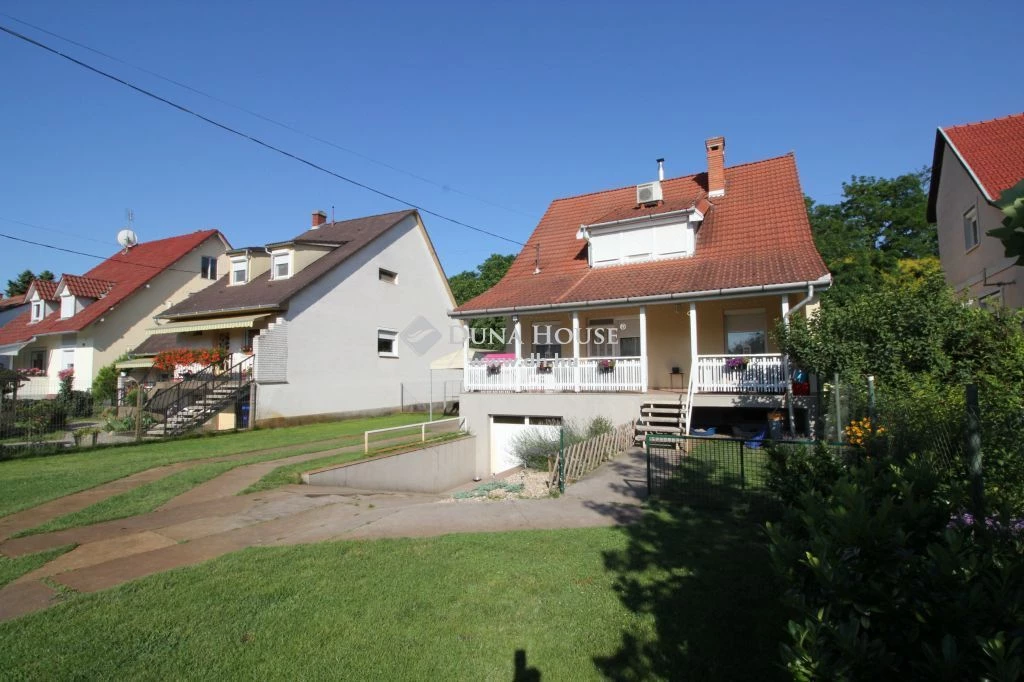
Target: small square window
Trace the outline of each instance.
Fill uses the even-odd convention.
[[[201,275],[202,279],[217,280],[217,260],[215,257],[207,256],[203,256],[201,260]]]
[[[378,355],[381,357],[391,357],[398,358],[397,347],[397,332],[392,330],[378,329],[377,336],[377,343]]]
[[[44,303],[41,301],[33,301],[31,307],[31,321],[36,322],[41,321],[44,316]]]
[[[972,207],[963,215],[964,227],[965,247],[968,251],[978,245],[979,241],[979,228],[976,208]]]
[[[232,285],[244,284],[247,280],[247,258],[240,258],[232,259],[231,264],[232,273],[231,280]]]
[[[397,273],[386,269],[380,268],[379,271],[379,280],[386,283],[395,284],[397,283]]]
[[[287,251],[277,252],[272,254],[272,279],[284,279],[291,276],[291,252]]]

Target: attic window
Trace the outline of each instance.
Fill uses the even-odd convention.
[[[76,304],[76,300],[75,296],[68,294],[61,295],[60,308],[60,315],[62,319],[65,319],[73,317],[75,313]]]
[[[394,358],[398,358],[397,347],[397,331],[386,329],[378,329],[377,334],[377,339],[378,353],[379,357]]]
[[[236,285],[245,284],[247,280],[247,259],[243,257],[231,259],[231,284]]]
[[[217,261],[216,257],[206,256],[202,256],[201,261],[201,275],[202,279],[217,280]]]
[[[397,284],[397,273],[383,268],[379,268],[379,280],[386,283],[393,284]]]
[[[980,240],[977,213],[976,207],[971,207],[963,216],[965,242],[965,249],[968,251],[977,246]]]
[[[272,265],[271,270],[273,279],[285,279],[290,277],[292,273],[292,255],[291,251],[279,251],[272,253]]]
[[[44,316],[44,310],[45,310],[43,301],[38,300],[31,303],[31,322],[37,322],[42,320]]]

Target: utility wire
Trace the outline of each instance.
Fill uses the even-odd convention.
[[[52,232],[73,237],[77,239],[86,240],[110,246],[110,240],[103,240],[69,231],[51,227],[39,225],[6,217],[0,217],[0,221],[11,223],[34,229]]]
[[[433,186],[480,202],[488,205],[533,219],[536,217],[521,210],[503,205],[468,193],[446,184],[441,183],[354,150],[291,125],[274,119],[242,106],[228,101],[182,82],[89,46],[0,11],[0,15],[38,31],[113,61],[137,70],[223,105],[230,107],[273,125],[347,153],[367,161]]]
[[[188,273],[189,274],[202,274],[197,270],[191,270],[136,262],[126,258],[120,258],[116,255],[110,257],[93,254],[34,241],[10,235],[4,233],[0,233],[0,237],[14,241],[50,249],[62,252],[97,259],[103,261],[110,261],[124,263],[139,267],[143,267],[161,270],[165,270]]]

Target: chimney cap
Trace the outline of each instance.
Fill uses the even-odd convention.
[[[724,136],[718,136],[716,137],[708,138],[705,143],[706,145],[706,149],[710,151],[716,150],[720,147],[724,151],[725,144],[725,140]]]
[[[321,210],[317,210],[312,213],[311,220],[311,225],[312,229],[315,229],[322,225],[326,223],[327,219],[327,215],[325,211]]]

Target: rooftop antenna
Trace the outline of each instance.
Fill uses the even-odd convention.
[[[331,223],[333,224],[335,221],[335,207],[333,204],[331,207]]]
[[[125,214],[126,215],[127,227],[118,232],[117,241],[123,248],[122,254],[126,254],[130,249],[138,243],[138,238],[133,229],[134,215],[132,209],[126,209]]]
[[[539,241],[536,245],[536,257],[534,274],[539,274],[541,271],[541,247]]]

